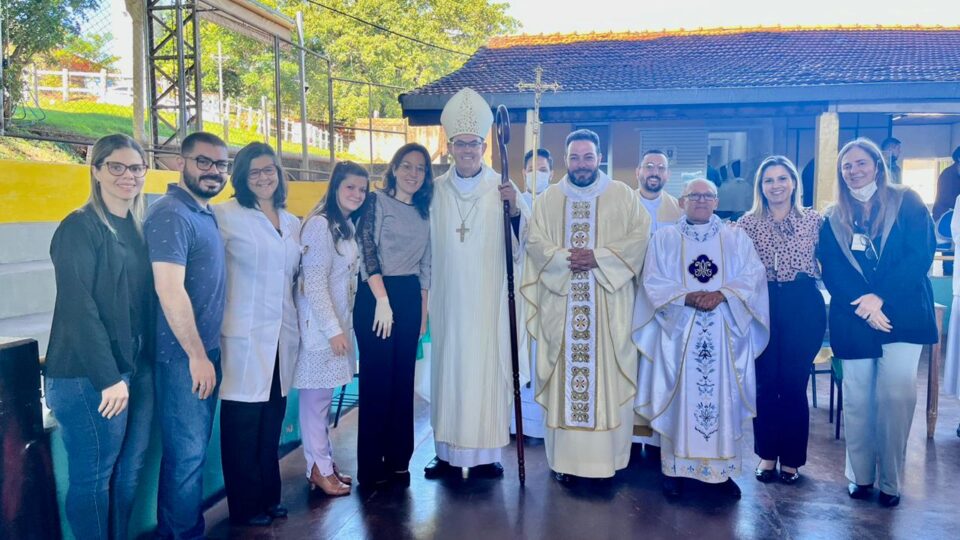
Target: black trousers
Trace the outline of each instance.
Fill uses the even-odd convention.
[[[358,467],[357,472],[358,482],[377,482],[391,472],[407,471],[413,451],[413,429],[414,379],[416,355],[422,312],[420,283],[417,276],[392,276],[383,278],[393,314],[394,323],[390,338],[381,339],[372,331],[375,308],[375,299],[367,283],[361,283],[358,289],[354,311],[354,328],[359,348],[360,369],[359,386]]]
[[[825,304],[814,280],[805,274],[798,274],[797,280],[789,282],[768,282],[770,304],[771,332],[770,342],[756,362],[756,381],[757,415],[754,419],[755,452],[761,459],[776,460],[789,467],[799,467],[805,464],[809,432],[809,409],[806,390],[812,362],[822,345],[826,324]]]
[[[286,397],[282,396],[279,374],[279,357],[275,362],[269,400],[265,402],[246,402],[222,400],[220,413],[222,466],[229,513],[231,521],[242,523],[280,503],[281,491],[281,480],[279,466],[279,440],[286,408]]]

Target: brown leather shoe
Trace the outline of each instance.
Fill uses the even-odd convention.
[[[333,474],[326,476],[321,475],[318,468],[315,463],[311,471],[311,476],[309,479],[312,491],[318,488],[329,496],[341,496],[348,495],[351,490],[350,486],[343,483]]]
[[[333,467],[333,473],[338,479],[341,483],[348,485],[352,485],[352,477],[346,474],[341,473],[338,468],[334,462]]]

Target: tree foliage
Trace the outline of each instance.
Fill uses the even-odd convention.
[[[7,64],[3,72],[3,86],[6,92],[3,115],[8,118],[14,106],[19,103],[22,97],[22,87],[20,83],[24,69],[40,54],[64,45],[69,37],[79,35],[80,25],[89,13],[99,8],[102,0],[0,0],[0,11],[3,21],[3,51]]]
[[[114,63],[120,58],[107,52],[107,47],[114,37],[109,33],[92,33],[81,35],[68,35],[63,46],[39,54],[39,61],[34,62],[43,69],[67,69],[71,71],[91,72],[103,69],[110,70]]]
[[[399,117],[398,94],[428,83],[458,68],[492,36],[515,31],[518,22],[506,14],[506,5],[485,0],[317,0],[322,4],[391,30],[462,54],[428,46],[372,27],[303,0],[265,0],[264,4],[274,7],[292,17],[299,11],[303,13],[307,48],[321,53],[331,61],[334,77],[397,87],[383,88],[338,81],[334,83],[335,115],[338,123],[350,124],[371,114],[380,117]],[[221,43],[224,53],[224,94],[249,106],[259,107],[261,95],[273,100],[273,48],[212,24],[206,24],[201,27],[205,93],[217,90],[217,40]],[[327,118],[327,62],[307,55],[308,115],[312,121],[324,122]],[[281,54],[281,99],[284,111],[294,117],[299,116],[298,95],[299,79],[296,52],[288,50]]]

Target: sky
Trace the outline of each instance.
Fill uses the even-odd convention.
[[[750,26],[843,25],[931,25],[960,26],[960,11],[957,0],[808,0],[789,2],[776,2],[767,0],[507,0],[509,14],[522,22],[521,32],[526,34],[679,29]]]

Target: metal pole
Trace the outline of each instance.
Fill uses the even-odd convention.
[[[5,90],[6,86],[4,82],[4,71],[3,66],[5,59],[5,54],[6,50],[3,30],[4,20],[2,7],[0,7],[0,136],[5,135],[5,119],[6,121],[5,108],[6,104],[5,99]]]
[[[327,58],[328,92],[328,143],[330,158],[330,162],[331,172],[336,156],[335,150],[334,103],[334,96],[332,68],[332,62]]]
[[[305,44],[303,28],[303,19],[302,12],[298,11],[296,15],[296,21],[300,47],[299,52],[299,74],[301,86],[300,91],[301,143],[301,168],[305,171],[309,171],[308,138],[307,109],[306,98],[306,94],[308,87],[306,79],[305,56]],[[305,177],[301,177],[300,180],[305,180]],[[309,176],[309,173],[303,176]]]
[[[193,99],[195,110],[195,131],[203,131],[202,98],[202,81],[201,76],[202,72],[200,46],[201,48],[200,25],[200,21],[197,0],[193,0],[191,7],[192,14],[191,18],[192,22],[193,36],[193,54],[194,58],[193,73],[195,94]]]
[[[186,135],[187,118],[186,107],[185,57],[183,32],[184,28],[183,13],[183,0],[176,0],[175,18],[176,26],[177,58],[177,82],[178,104],[178,124],[177,128],[178,142],[182,142]]]
[[[145,34],[146,12],[145,2],[134,0],[125,0],[126,9],[131,18],[133,61],[133,77],[132,81],[133,101],[133,112],[132,117],[134,138],[143,145],[147,142],[145,128],[146,123],[145,86],[145,59],[150,55],[146,50]]]
[[[275,69],[274,78],[275,106],[275,119],[277,136],[276,141],[276,152],[282,162],[282,136],[283,128],[280,78],[281,72],[280,59],[281,51],[280,38],[274,35],[274,65]]]
[[[368,85],[368,126],[369,156],[369,161],[371,173],[374,160],[373,149],[373,113],[372,90],[372,85]]]

